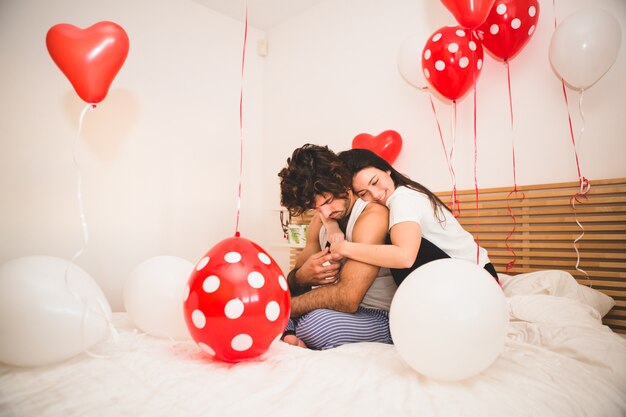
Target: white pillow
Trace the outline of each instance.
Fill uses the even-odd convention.
[[[570,298],[595,308],[602,317],[606,315],[611,308],[615,305],[615,301],[607,295],[597,290],[578,283],[571,274],[565,271],[555,270],[544,270],[530,273],[520,274],[513,276],[502,274],[498,274],[500,280],[503,286],[504,294],[508,297],[527,294],[543,294]]]

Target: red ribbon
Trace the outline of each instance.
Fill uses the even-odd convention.
[[[479,191],[477,177],[477,155],[478,151],[477,146],[477,100],[476,77],[476,72],[473,71],[473,110],[473,123],[474,145],[474,174],[475,196],[475,205],[476,213],[475,217],[476,233],[475,239],[476,243],[476,263],[479,264],[480,246],[480,240],[478,235],[479,215],[478,217],[479,201]],[[470,40],[473,38],[474,34],[470,31]],[[474,55],[474,51],[472,51],[472,55]]]
[[[243,173],[243,83],[244,79],[245,57],[247,40],[248,26],[248,6],[246,1],[245,16],[244,35],[242,56],[241,73],[240,98],[239,103],[239,117],[240,139],[240,154],[239,177],[237,200],[236,227],[235,234],[236,238],[240,236],[239,229],[239,224],[241,208],[242,183]]]
[[[448,151],[447,151],[442,131],[435,106],[431,95],[429,95],[430,104],[435,118],[440,139],[444,152],[444,154],[448,168],[450,174],[453,182],[452,196],[452,200],[450,205],[450,209],[454,217],[458,217],[460,214],[460,207],[458,198],[457,194],[456,181],[456,177],[454,167],[450,160],[453,156],[454,148],[454,142],[450,152],[450,156],[448,156]],[[455,108],[455,125],[456,123],[456,102],[454,102]],[[422,88],[423,89],[428,90],[427,86]]]
[[[508,60],[504,61],[507,72],[507,77],[509,102],[511,133],[512,155],[512,160],[513,178],[514,186],[511,192],[507,196],[507,208],[513,222],[513,226],[512,229],[506,237],[505,242],[506,248],[511,252],[513,259],[506,264],[506,272],[509,272],[514,266],[516,262],[516,254],[509,242],[510,239],[515,232],[517,224],[515,216],[509,201],[512,195],[515,195],[517,200],[521,202],[525,199],[525,195],[523,192],[519,192],[517,188],[516,173],[516,159],[515,152],[514,129],[514,116],[512,98],[512,93],[510,71]],[[518,193],[521,194],[521,198],[517,197]]]
[[[577,150],[571,115],[569,108],[569,102],[564,80],[561,77],[561,84],[568,117],[568,122],[570,134],[575,156],[575,160],[579,179],[579,189],[575,194],[570,197],[570,205],[574,211],[575,221],[581,230],[581,234],[574,240],[573,245],[575,251],[577,255],[577,260],[575,265],[575,269],[584,274],[589,281],[589,276],[583,269],[579,268],[580,260],[580,254],[577,245],[584,235],[584,228],[578,220],[576,212],[576,203],[583,203],[582,199],[587,200],[587,195],[591,187],[588,179],[582,175]],[[556,9],[555,0],[553,0],[554,18],[554,29],[556,30],[557,26]],[[580,110],[582,115],[582,107]]]

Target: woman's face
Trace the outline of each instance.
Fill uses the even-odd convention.
[[[384,205],[387,201],[388,197],[392,194],[395,189],[395,185],[390,175],[390,171],[385,171],[372,167],[368,167],[361,170],[354,175],[352,181],[352,186],[356,195],[365,201],[376,202]]]

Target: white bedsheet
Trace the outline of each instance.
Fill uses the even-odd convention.
[[[177,342],[151,337],[136,331],[124,313],[114,314],[114,323],[119,335],[97,346],[93,353],[105,356],[101,359],[84,354],[58,365],[36,368],[17,368],[0,365],[0,416],[108,416],[435,416],[439,417],[478,416],[513,416],[566,417],[581,416],[616,417],[626,415],[626,340],[601,324],[601,315],[596,308],[574,297],[557,296],[546,293],[534,294],[530,290],[507,293],[511,322],[504,351],[492,366],[476,377],[463,382],[445,383],[424,378],[405,365],[393,346],[373,343],[352,344],[325,351],[312,351],[277,342],[260,360],[236,364],[214,362],[191,342]]]

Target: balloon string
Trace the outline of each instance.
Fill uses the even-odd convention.
[[[561,83],[568,119],[570,135],[573,146],[577,171],[579,179],[579,189],[574,195],[570,197],[570,204],[574,212],[575,222],[581,230],[581,234],[574,240],[573,245],[577,257],[575,269],[583,274],[592,287],[592,284],[588,275],[584,270],[579,267],[580,263],[580,254],[577,245],[584,235],[584,228],[578,219],[576,211],[576,203],[583,203],[579,198],[583,198],[587,201],[587,195],[591,187],[588,179],[582,175],[578,155],[571,116],[569,108],[569,102],[564,79],[561,76]],[[582,103],[584,90],[581,90],[581,95],[579,101],[579,110],[582,120],[581,137],[584,130],[584,114],[582,110]],[[557,30],[556,4],[556,0],[553,0],[554,22],[554,29]]]
[[[582,124],[581,126],[578,143],[580,143],[582,140],[585,129],[585,117],[583,109],[583,104],[584,90],[581,90],[579,100],[578,106],[579,108],[579,112],[581,119]]]
[[[113,340],[113,344],[118,344],[120,339],[119,333],[113,324],[110,318],[107,316],[106,309],[98,301],[98,310],[95,310],[83,301],[84,305],[83,316],[81,323],[81,342],[83,347],[83,351],[89,356],[93,358],[102,359],[108,359],[113,358],[113,355],[108,355],[98,354],[94,353],[91,349],[84,348],[85,344],[84,337],[86,325],[86,321],[87,313],[90,312],[94,313],[104,319],[107,324],[107,329]]]
[[[440,139],[442,145],[447,166],[452,180],[453,180],[452,201],[451,205],[453,214],[456,218],[460,214],[460,210],[458,204],[458,199],[456,193],[456,184],[454,170],[450,162],[441,127],[438,117],[436,109],[431,95],[429,95],[430,104],[435,118]]]
[[[244,78],[245,58],[247,41],[248,27],[248,4],[246,0],[245,13],[244,35],[242,52],[241,77],[239,107],[239,117],[240,139],[240,153],[239,176],[237,203],[236,226],[235,235],[236,237],[240,237],[239,226],[241,207],[242,186],[243,172],[243,86]]]
[[[576,211],[576,203],[583,203],[579,198],[584,198],[585,202],[588,199],[587,195],[591,187],[590,184],[586,178],[582,178],[580,183],[580,187],[578,192],[570,198],[570,205],[574,211],[575,221],[578,226],[581,230],[581,234],[574,240],[573,245],[575,251],[577,256],[576,264],[575,265],[575,269],[583,274],[591,287],[592,285],[591,281],[587,272],[579,267],[580,263],[580,253],[578,247],[578,243],[584,236],[584,228],[578,219]]]
[[[74,167],[77,173],[77,198],[79,210],[79,216],[83,239],[83,246],[75,253],[66,267],[64,275],[64,279],[67,291],[78,301],[82,304],[83,310],[81,324],[81,345],[85,353],[92,357],[99,358],[104,358],[109,357],[95,354],[85,347],[85,343],[86,323],[89,312],[94,313],[106,321],[108,330],[116,342],[118,338],[118,334],[106,312],[106,308],[99,302],[97,302],[97,311],[82,297],[77,292],[73,290],[69,282],[69,270],[76,260],[84,251],[88,243],[89,236],[84,207],[82,191],[82,177],[77,158],[77,148],[81,135],[85,118],[87,111],[92,110],[96,108],[96,104],[90,103],[84,107],[80,114],[77,134],[74,141],[73,146],[72,156]]]
[[[457,193],[455,163],[455,150],[456,136],[457,114],[457,104],[455,99],[453,102],[453,112],[452,135],[452,140],[449,158],[450,162],[450,167],[452,178],[453,183],[452,198],[452,207],[451,211],[456,218],[460,215],[460,206],[458,197]]]
[[[95,104],[89,104],[81,111],[80,115],[77,134],[72,147],[72,156],[73,162],[77,175],[77,198],[79,210],[79,217],[83,239],[83,243],[81,247],[72,257],[65,270],[64,277],[66,287],[71,294],[76,298],[82,301],[82,299],[70,289],[68,274],[70,266],[83,252],[88,242],[89,234],[84,209],[82,190],[82,177],[80,168],[76,157],[77,149],[77,145],[80,139],[85,115],[87,111],[96,107]]]
[[[579,173],[579,190],[570,199],[571,206],[574,211],[575,221],[578,226],[581,230],[581,234],[573,241],[573,246],[577,256],[575,267],[575,269],[584,275],[590,286],[593,286],[587,272],[579,267],[580,263],[580,253],[578,247],[578,242],[584,237],[584,228],[578,219],[576,208],[576,203],[583,204],[582,198],[585,202],[588,198],[587,195],[590,190],[591,186],[587,178],[586,178],[580,174],[580,168],[578,164],[578,160],[576,148],[576,142],[574,145]],[[582,107],[584,90],[581,90],[579,101],[579,110],[582,122],[579,139],[581,139],[585,129],[585,119]]]
[[[478,152],[477,145],[477,100],[476,77],[476,73],[474,70],[473,73],[473,121],[474,153],[474,174],[475,196],[475,207],[476,211],[475,216],[476,234],[475,238],[476,242],[476,263],[479,264],[480,252],[480,241],[478,233],[479,219],[478,213],[479,207],[479,191],[477,177],[477,156]],[[473,50],[471,54],[474,54]]]
[[[509,272],[514,266],[516,262],[516,252],[509,243],[510,238],[512,237],[516,230],[517,223],[516,218],[511,206],[510,201],[511,196],[514,195],[519,202],[523,202],[525,198],[525,193],[520,193],[522,198],[518,198],[518,191],[516,177],[516,165],[515,142],[514,118],[510,69],[508,60],[504,61],[507,72],[507,77],[509,102],[511,134],[512,156],[513,179],[514,185],[512,191],[507,196],[507,207],[513,223],[512,229],[505,238],[505,247],[511,252],[513,259],[506,264],[506,272]]]
[[[81,112],[79,120],[78,131],[73,146],[73,159],[74,167],[77,173],[77,198],[79,210],[79,216],[83,238],[83,245],[74,255],[71,260],[73,262],[82,254],[88,242],[89,236],[84,207],[82,191],[82,177],[76,154],[77,152],[77,147],[81,134],[85,115],[88,110],[92,110],[96,107],[95,104],[88,104]]]
[[[478,138],[476,134],[476,77],[474,74],[474,195],[474,200],[476,203],[476,217],[475,215],[476,223],[476,264],[480,264],[480,239],[478,236],[478,167]]]

